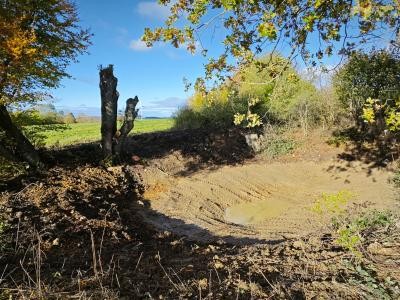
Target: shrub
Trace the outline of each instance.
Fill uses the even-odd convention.
[[[33,107],[29,107],[24,109],[13,109],[11,115],[14,123],[18,126],[41,125],[60,124],[64,124],[64,117],[63,112],[57,111],[53,104],[43,104],[41,105],[37,105]]]
[[[336,215],[341,213],[345,210],[346,206],[349,202],[354,196],[350,191],[346,190],[342,190],[337,193],[332,194],[324,193],[314,203],[312,210],[313,211],[320,215],[325,214],[331,214]]]
[[[333,145],[337,147],[338,147],[343,144],[346,144],[350,139],[350,137],[348,135],[344,134],[340,131],[334,131],[331,136],[330,136],[326,142],[327,144],[332,146]]]
[[[397,170],[395,172],[391,180],[395,187],[399,189],[400,189],[400,165]]]
[[[64,117],[63,112],[58,112],[53,104],[43,104],[41,105],[37,105],[33,107],[29,107],[24,109],[13,109],[11,114],[14,124],[21,128],[24,134],[35,147],[42,147],[45,145],[46,131],[61,131],[66,129],[68,125],[64,125],[65,118],[70,118],[69,114]],[[8,146],[6,147],[13,151],[16,146],[10,139],[6,137],[4,131],[0,130],[0,142]],[[71,123],[74,119],[70,119]]]
[[[233,79],[208,92],[201,89],[196,89],[195,94],[189,99],[188,106],[176,113],[176,127],[183,128],[200,127],[204,126],[213,127],[226,127],[234,124],[246,127],[256,127],[264,123],[282,123],[297,122],[304,128],[320,121],[323,108],[318,98],[316,89],[311,83],[301,78],[288,61],[281,57],[267,55],[255,63],[236,73]]]
[[[243,103],[254,103],[253,99],[257,99],[254,105],[250,105],[250,111],[261,116],[263,122],[274,123],[285,123],[294,122],[298,123],[304,127],[319,121],[322,108],[319,102],[317,90],[312,83],[301,78],[289,61],[281,57],[267,55],[254,64],[243,70],[235,76],[240,79],[237,89],[239,98],[243,99]],[[248,105],[245,105],[246,110]]]
[[[20,175],[25,174],[26,170],[26,166],[22,163],[11,162],[0,156],[0,188],[2,187],[1,185],[1,181],[5,181],[11,179]],[[1,222],[0,224],[0,235],[1,233]]]
[[[72,114],[74,113],[69,113],[63,118],[63,122],[66,124],[70,124],[77,123],[77,121],[74,115]]]
[[[283,155],[291,153],[296,147],[296,142],[290,139],[279,137],[280,138],[269,139],[266,143],[264,147],[264,152],[267,156],[271,158],[275,158]]]
[[[319,90],[317,95],[318,101],[320,117],[320,122],[323,127],[336,127],[339,125],[346,125],[348,122],[347,112],[346,111],[341,104],[332,86],[328,86],[323,88]]]
[[[194,95],[189,100],[187,106],[179,110],[174,117],[175,121],[175,127],[182,129],[193,128],[198,128],[202,127],[207,128],[225,128],[233,125],[234,115],[236,111],[246,111],[242,100],[235,96],[235,91],[225,86],[211,90],[211,91],[207,93],[200,91],[196,91]]]
[[[193,129],[203,127],[207,124],[204,123],[204,118],[202,118],[198,112],[196,112],[188,107],[184,107],[179,110],[174,117],[175,125],[176,128],[183,129]]]
[[[386,128],[391,132],[396,133],[400,133],[400,98],[395,101],[385,101],[380,99],[376,99],[368,98],[365,103],[363,108],[362,119],[367,123],[375,130],[375,134],[379,134]]]
[[[357,126],[364,127],[363,110],[365,103],[368,98],[385,100],[390,99],[395,100],[400,97],[400,60],[397,54],[385,51],[374,51],[370,53],[354,52],[345,64],[335,75],[333,79],[335,90],[343,107],[350,112]]]
[[[329,194],[324,192],[321,197],[316,200],[310,209],[319,215],[318,216],[331,218],[333,227],[336,231],[336,243],[345,249],[349,251],[356,257],[360,259],[362,255],[360,248],[366,234],[377,229],[390,225],[394,223],[394,218],[392,213],[388,211],[380,211],[374,210],[355,214],[350,212],[349,214],[348,205],[354,196],[354,194],[347,190],[342,190],[337,193]]]
[[[339,245],[348,250],[358,257],[360,258],[362,255],[359,248],[363,239],[364,232],[376,230],[383,227],[393,224],[394,220],[393,216],[390,212],[386,211],[380,211],[374,210],[369,212],[362,214],[354,218],[349,217],[340,222],[336,222],[335,227],[337,228],[337,232],[338,236],[336,241]]]

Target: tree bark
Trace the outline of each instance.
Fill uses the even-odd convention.
[[[102,144],[103,154],[104,158],[112,157],[113,153],[113,139],[116,133],[117,129],[117,105],[119,94],[116,89],[118,80],[113,74],[113,65],[110,65],[106,68],[100,68],[100,81],[101,101],[102,125],[101,123]]]
[[[7,160],[13,162],[18,161],[13,152],[1,144],[0,145],[0,156],[1,156]]]
[[[35,168],[38,168],[42,166],[39,156],[34,147],[27,138],[26,138],[22,132],[12,121],[9,113],[4,105],[0,105],[0,126],[5,132],[7,137],[14,141],[16,144],[16,149],[19,156],[24,160],[29,163],[29,165]]]
[[[114,153],[117,157],[118,156],[120,155],[125,143],[126,138],[131,130],[133,129],[134,125],[134,121],[136,118],[138,114],[138,109],[136,109],[136,105],[138,104],[139,100],[137,96],[134,99],[130,98],[126,101],[126,107],[124,121],[122,125],[120,130],[117,133],[116,139],[116,143],[114,149]]]

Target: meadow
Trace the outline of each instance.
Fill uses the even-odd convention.
[[[100,122],[96,122],[94,123],[79,123],[56,126],[52,125],[30,126],[25,129],[30,132],[35,132],[35,136],[40,136],[41,145],[46,147],[59,146],[65,146],[87,142],[99,141],[101,137],[100,126]],[[163,131],[171,129],[174,123],[173,119],[169,118],[164,119],[144,119],[136,120],[134,128],[130,134],[130,135],[134,134],[158,131]]]

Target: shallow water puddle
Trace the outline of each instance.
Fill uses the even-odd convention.
[[[263,222],[267,219],[281,215],[289,206],[285,203],[276,199],[263,200],[252,202],[243,203],[226,208],[225,213],[225,221],[232,223],[241,225],[256,224]]]

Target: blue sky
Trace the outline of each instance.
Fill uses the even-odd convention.
[[[192,91],[184,92],[183,78],[187,78],[190,82],[194,82],[196,78],[204,74],[203,65],[207,60],[199,53],[193,55],[187,52],[185,48],[178,49],[166,44],[157,44],[152,48],[148,48],[140,40],[146,26],[151,28],[163,24],[169,12],[168,8],[157,4],[157,0],[120,0],[116,1],[94,0],[75,0],[83,28],[89,28],[93,34],[92,45],[89,49],[89,55],[79,56],[79,62],[71,65],[68,70],[74,79],[63,79],[61,87],[53,92],[56,108],[65,112],[71,111],[77,114],[83,113],[91,115],[100,115],[100,99],[98,83],[98,65],[114,64],[114,72],[118,79],[119,103],[119,109],[123,108],[126,99],[138,95],[141,116],[169,116],[186,103]],[[202,32],[200,37],[203,45],[208,49],[210,55],[220,54],[223,47],[221,43],[226,32],[220,27],[211,26]]]
[[[119,0],[115,1],[95,0],[75,0],[83,28],[89,28],[94,35],[92,41],[93,45],[89,49],[89,55],[79,56],[79,62],[71,65],[68,69],[73,78],[62,80],[62,86],[53,92],[56,107],[65,112],[71,111],[76,114],[83,113],[91,115],[100,115],[100,101],[98,65],[114,64],[114,72],[118,79],[119,103],[119,108],[123,110],[126,99],[138,95],[140,112],[142,116],[168,117],[185,104],[192,91],[184,92],[183,78],[187,78],[190,82],[194,82],[196,78],[204,74],[203,65],[207,60],[199,54],[192,55],[184,49],[177,49],[167,44],[157,44],[152,48],[148,48],[140,40],[146,26],[151,28],[162,25],[169,12],[169,8],[158,5],[156,0]],[[226,32],[220,27],[209,26],[200,36],[203,45],[208,49],[210,56],[220,54],[223,47],[221,43]],[[327,66],[335,66],[341,59],[335,55],[329,58],[324,58],[323,63]],[[318,39],[313,37],[310,41],[310,49],[316,50],[318,46]],[[283,48],[277,49],[284,54],[288,51],[287,44],[283,43]],[[300,71],[304,71],[304,65],[300,62],[296,67]]]
[[[139,105],[143,116],[170,116],[179,106],[183,106],[190,93],[184,91],[183,77],[192,81],[203,74],[203,68],[204,58],[199,54],[192,55],[184,49],[176,49],[169,45],[156,45],[149,50],[140,40],[145,27],[152,27],[162,24],[168,12],[167,8],[159,6],[155,1],[143,1],[121,0],[116,1],[90,0],[76,0],[82,26],[89,27],[94,36],[92,40],[93,45],[89,49],[89,55],[79,56],[79,62],[71,65],[68,70],[74,79],[66,79],[62,81],[62,86],[53,92],[56,108],[66,111],[73,111],[74,113],[99,114],[100,101],[98,66],[103,65],[113,64],[115,74],[118,79],[119,107],[122,108],[126,99],[138,95],[140,101]]]

